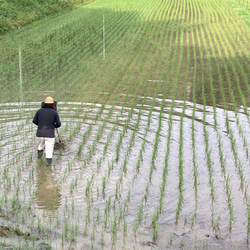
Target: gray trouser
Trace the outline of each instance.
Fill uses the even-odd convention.
[[[45,150],[46,159],[47,158],[52,158],[53,154],[55,139],[55,138],[39,137],[38,138],[39,144],[38,146],[38,150]]]

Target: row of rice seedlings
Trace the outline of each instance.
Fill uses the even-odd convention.
[[[151,159],[150,175],[150,179],[152,178],[152,174],[154,166],[154,162],[155,160],[158,147],[160,134],[161,130],[162,120],[162,115],[164,107],[166,94],[168,87],[168,85],[167,84],[163,94],[163,99],[161,105],[160,111],[159,114],[158,123],[158,127],[156,133],[155,140],[153,148],[153,151]],[[158,86],[162,79],[162,74],[164,73],[161,73],[160,77],[159,75]],[[158,61],[158,66],[156,67],[159,67],[159,62],[161,62],[161,55]],[[169,15],[169,13],[167,13],[163,12],[163,16],[167,15],[165,14]],[[158,43],[159,45],[162,43]],[[161,7],[164,8],[164,6]],[[166,33],[168,30],[167,28],[167,30]]]
[[[159,118],[159,122],[158,127],[156,133],[155,141],[153,149],[153,152],[151,160],[151,175],[152,177],[152,173],[154,166],[154,162],[156,157],[156,153],[158,148],[159,141],[161,128],[162,122],[162,113],[163,105],[160,111]]]
[[[208,132],[204,130],[206,147],[207,156],[209,171],[209,181],[211,186],[212,206],[212,225],[214,229],[215,230],[219,229],[219,226],[220,216],[216,217],[214,206],[215,196],[214,192],[215,192],[214,180],[212,174],[213,170],[212,167],[211,154],[212,150],[211,148],[208,152],[208,143],[207,145],[208,139]],[[208,56],[209,70],[209,75],[210,89],[213,106],[214,127],[218,134],[217,125],[217,116],[216,105],[214,87],[212,73],[213,73],[212,68],[212,62],[210,53],[207,51]],[[211,32],[208,32],[209,44],[212,49],[213,55],[214,56],[215,54],[214,47],[210,36]],[[205,37],[203,30],[201,32],[206,45],[207,38],[206,40]],[[221,89],[223,94],[223,101],[225,97],[223,90],[222,85],[221,85]],[[221,147],[221,143],[220,139],[218,139],[218,146]],[[221,79],[220,72],[220,71],[218,71],[219,75],[219,80],[221,84]],[[223,157],[223,154],[220,154],[221,157]],[[232,211],[233,211],[231,208],[230,213],[230,215]],[[220,148],[219,150],[221,152],[222,152]],[[220,135],[217,137],[220,138]],[[204,112],[205,114],[205,109]],[[205,129],[205,125],[204,128]]]
[[[205,147],[207,162],[209,178],[209,182],[211,191],[212,205],[211,210],[212,208],[212,222],[213,220],[214,214],[214,210],[215,188],[214,184],[212,163],[211,156],[211,148],[209,151],[209,135],[206,128],[206,105],[205,88],[205,84],[204,73],[203,73],[202,74],[201,82],[202,86],[202,91],[203,111],[203,128],[205,143]],[[204,57],[202,52],[200,48],[201,67],[202,71],[203,72],[205,67],[204,64]],[[199,34],[198,35],[198,30],[196,27],[196,31],[197,35],[196,35],[198,44],[201,44],[201,40]],[[199,16],[198,15],[198,20],[200,20],[200,14],[199,9],[197,12]],[[195,176],[197,173],[197,168],[195,165],[194,170],[196,172]],[[201,30],[202,37],[204,40],[203,35],[203,30]],[[200,47],[201,49],[201,46],[199,46]]]
[[[248,219],[247,226],[247,245],[249,245],[249,241],[250,229],[250,210],[248,206],[247,215]]]
[[[153,99],[151,103],[150,110],[148,114],[148,119],[147,126],[146,126],[144,135],[142,140],[142,144],[140,149],[138,159],[136,165],[136,172],[138,175],[138,173],[140,169],[141,161],[143,160],[143,156],[142,156],[145,149],[145,144],[148,130],[149,130],[151,115],[152,117],[152,112],[154,105],[155,98],[156,96],[156,91],[153,97]]]
[[[198,206],[198,175],[199,175],[198,171],[198,167],[196,153],[196,149],[195,130],[195,122],[196,102],[196,85],[197,59],[196,51],[194,48],[193,53],[194,67],[193,71],[194,71],[193,77],[192,100],[193,105],[192,118],[192,146],[193,152],[192,156],[193,168],[194,184],[195,196],[195,206],[194,211],[192,215],[191,222],[192,226],[194,226],[194,224],[197,212]],[[197,20],[198,19],[192,17],[197,16],[195,15],[197,10],[196,10],[194,2],[192,2],[193,7],[190,12],[191,18],[191,23],[195,22],[196,24]],[[195,44],[195,35],[193,29],[191,32],[191,36],[192,44]],[[195,30],[196,32],[197,28],[195,25]]]
[[[229,119],[227,114],[226,119],[226,124],[227,130],[229,134],[230,142],[231,140],[232,150],[234,154],[235,162],[235,163],[238,168],[238,173],[240,177],[242,187],[243,185],[244,187],[245,180],[245,176],[243,171],[242,164],[240,160],[238,155],[236,143],[236,139],[234,137],[234,133],[230,126],[230,124]]]
[[[184,192],[183,185],[183,176],[184,178],[183,171],[183,156],[182,158],[183,152],[183,118],[185,110],[185,96],[184,99],[184,104],[180,122],[180,136],[179,157],[179,189],[180,193],[179,194],[177,207],[176,212],[176,219],[175,221],[177,225],[178,221],[178,220],[181,209],[183,197],[183,190]],[[165,158],[165,167],[163,173],[164,178],[163,181],[163,185],[165,182],[165,178],[167,170],[166,167],[167,167],[167,163],[170,145],[170,140],[172,124],[172,112],[173,112],[175,96],[177,92],[178,78],[181,66],[181,60],[183,53],[183,47],[182,45],[184,28],[183,21],[181,24],[180,36],[181,36],[180,42],[180,46],[181,50],[180,53],[180,57],[176,72],[176,78],[173,97],[172,102],[169,118],[169,134],[167,146],[167,152]],[[163,193],[161,192],[159,211],[161,211],[161,207],[163,195]],[[186,77],[187,75],[187,68],[186,70]],[[177,31],[176,38],[178,34],[178,32]],[[163,190],[164,185],[163,187],[162,185],[162,190]],[[185,81],[186,83],[186,79],[185,77]]]
[[[119,134],[118,136],[118,140],[116,144],[116,155],[115,160],[117,161],[119,160],[119,156],[122,144],[122,140],[127,130],[128,126],[129,123],[133,113],[137,97],[137,95],[134,99],[133,105],[131,106],[128,116],[127,120],[125,122],[123,129]]]
[[[169,120],[168,124],[169,124],[168,134],[167,149],[165,159],[165,165],[163,171],[163,178],[162,185],[160,189],[161,194],[159,204],[156,208],[151,220],[152,225],[153,229],[153,240],[156,241],[158,237],[159,231],[159,224],[157,223],[159,216],[161,212],[163,201],[165,187],[166,183],[166,179],[168,164],[168,159],[170,147],[171,137],[172,119],[172,115],[174,107],[175,98],[177,91],[177,87],[178,85],[176,80],[175,82],[173,94],[171,108],[169,114]],[[176,45],[172,59],[171,67],[168,73],[167,79],[167,83],[169,83],[174,68],[176,55],[177,53],[177,47]],[[171,29],[170,42],[170,47],[172,42],[174,39],[174,25],[173,25],[169,28]],[[161,107],[162,108],[164,104],[165,98],[168,88],[168,84],[166,84]],[[149,178],[149,182],[151,180],[152,176],[152,163],[151,166]],[[177,5],[176,1],[175,4],[174,8],[178,9],[179,3]],[[166,59],[165,63],[167,63],[168,58],[170,55],[170,51]],[[174,12],[176,15],[179,13],[172,11],[172,16]],[[179,67],[178,67],[180,70],[180,61],[182,60],[179,60]],[[177,36],[178,32],[177,30],[176,38],[177,40]]]
[[[128,127],[128,125],[132,116],[136,102],[138,95],[138,94],[134,96],[134,101],[131,108],[130,109],[127,120],[126,119],[125,124],[123,128],[122,133],[121,131],[118,138],[118,142],[116,144],[116,156],[115,158],[117,162],[119,158],[119,154],[121,146],[122,139],[126,132]],[[128,155],[130,150],[131,150],[130,148],[133,142],[134,137],[136,130],[139,127],[135,127],[134,129],[133,127],[132,138],[129,144],[130,145],[126,151],[125,153],[125,157],[123,169],[123,172],[126,172],[126,166],[127,162],[126,158]],[[140,121],[138,120],[136,121],[138,121],[137,123]]]
[[[211,194],[212,202],[212,206],[214,206],[213,204],[215,199],[215,189],[213,175],[213,165],[212,161],[211,156],[212,149],[209,149],[209,134],[206,128],[206,101],[204,89],[204,81],[202,81],[202,87],[203,105],[204,109],[203,114],[203,128],[205,140],[205,146],[206,150],[207,162],[209,174],[209,181],[211,188]],[[209,71],[210,79],[209,77],[210,83],[210,88],[212,93],[211,94],[213,102],[214,116],[214,121],[215,129],[217,128],[216,109],[215,102],[215,98],[213,92],[214,87],[213,86],[213,82],[211,66],[211,62],[209,53],[207,50],[207,55],[209,66]],[[205,44],[206,44],[205,37],[204,39],[204,34],[203,30],[201,30],[201,34]],[[212,207],[212,216],[213,214],[214,208],[215,207]],[[214,220],[213,215],[212,217],[212,221]],[[204,64],[202,62],[203,66],[204,68]],[[211,47],[213,48],[212,44]],[[209,33],[208,36],[210,35]]]
[[[184,86],[183,106],[180,121],[180,131],[179,144],[180,142],[179,149],[179,191],[180,191],[176,213],[176,218],[175,222],[177,225],[178,221],[182,203],[183,201],[183,191],[184,193],[183,180],[184,176],[183,169],[183,149],[184,151],[183,144],[183,121],[186,108],[186,93],[187,87],[188,75],[190,64],[190,52],[189,45],[190,41],[189,40],[193,39],[193,31],[190,39],[187,30],[185,30],[187,35],[186,34],[187,50],[187,63],[185,75]],[[196,215],[197,205],[197,179],[198,175],[197,168],[195,152],[195,141],[194,126],[195,104],[195,83],[196,85],[195,78],[196,80],[195,75],[194,73],[193,80],[193,91],[194,97],[193,101],[194,105],[192,116],[192,137],[193,153],[194,175],[194,182],[196,201],[196,205],[192,220],[192,223],[194,223],[194,219]],[[183,44],[182,46],[184,29],[183,27],[183,23],[182,22],[181,39],[181,50],[183,55]],[[190,10],[189,8],[185,11],[185,10],[182,12],[187,13],[187,20],[190,15]],[[195,49],[194,51],[194,58],[196,58],[195,53],[196,55]],[[196,61],[195,60],[194,69],[195,69],[196,65]],[[195,70],[193,71],[196,72]]]
[[[179,147],[179,194],[177,206],[175,223],[177,224],[178,222],[180,212],[183,201],[183,191],[184,193],[183,180],[184,176],[183,169],[183,119],[186,107],[186,91],[184,91],[184,95],[183,100],[184,101],[183,106],[182,112],[180,120],[180,128]],[[182,22],[181,25],[181,31],[180,37],[181,35],[180,42],[180,59],[176,75],[178,76],[181,66],[181,59],[183,55],[183,40],[184,26],[184,22]],[[189,54],[188,52],[187,62],[188,64],[186,68],[185,79],[185,85],[184,89],[186,90],[187,74],[189,66]],[[187,36],[187,44],[189,44],[189,39]],[[185,13],[185,10],[182,12]]]
[[[146,199],[147,199],[149,187],[149,183],[148,183],[145,189],[144,195],[143,195],[140,203],[138,207],[138,209],[137,218],[135,220],[133,229],[134,233],[134,235],[136,235],[138,228],[142,221],[143,217],[143,207]]]
[[[232,224],[234,216],[233,211],[234,213],[234,208],[232,202],[232,197],[231,193],[232,193],[231,191],[230,178],[228,175],[226,178],[226,191],[228,204],[229,210],[229,229],[230,233],[232,229]]]
[[[114,125],[110,130],[109,135],[108,133],[107,139],[104,146],[103,153],[103,157],[105,156],[109,145],[114,132],[118,125],[119,119],[118,120],[118,116],[117,114]]]

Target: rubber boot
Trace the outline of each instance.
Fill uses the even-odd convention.
[[[47,166],[51,166],[52,164],[52,158],[46,158],[46,164]]]
[[[43,150],[38,150],[38,159],[40,159],[43,155]]]

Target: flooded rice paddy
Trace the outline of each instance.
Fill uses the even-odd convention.
[[[100,104],[82,103],[58,103],[58,110],[63,124],[58,133],[67,146],[62,150],[55,150],[52,168],[46,167],[44,160],[38,163],[36,154],[37,142],[35,135],[36,128],[31,121],[36,110],[40,107],[40,103],[16,103],[0,104],[1,120],[1,218],[1,224],[13,231],[4,240],[4,244],[19,247],[32,246],[37,249],[45,249],[50,246],[54,249],[124,248],[128,249],[173,248],[182,246],[186,248],[227,248],[240,246],[246,249],[248,244],[249,220],[248,210],[250,174],[249,163],[249,121],[244,109],[238,109],[238,114],[218,107],[215,115],[213,107],[205,107],[206,117],[202,105],[194,105],[190,102],[184,103],[180,101],[165,100],[165,106],[161,116],[159,111],[162,98],[156,98],[153,110],[146,104],[152,102],[152,98],[148,98],[144,105],[137,103],[132,110],[123,106],[104,106]],[[159,120],[162,124],[159,134],[156,157],[152,160]],[[180,141],[182,141],[182,156],[180,159]],[[14,229],[19,229],[20,235],[15,233]],[[215,128],[214,116],[218,120]],[[102,113],[96,117],[102,106]]]
[[[130,1],[94,0],[68,13],[49,18],[0,37],[0,84],[1,88],[0,117],[0,248],[9,249],[175,249],[248,249],[250,229],[249,187],[250,181],[250,124],[249,113],[250,99],[249,28],[226,0],[196,0],[178,1],[146,0]],[[33,117],[48,94],[58,101],[58,111],[63,125],[57,131],[66,148],[54,150],[53,167],[46,167],[44,159],[37,161],[37,148],[36,127],[32,122]]]

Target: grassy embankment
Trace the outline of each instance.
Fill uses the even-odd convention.
[[[2,0],[0,3],[0,35],[4,34],[19,27],[29,24],[40,19],[44,17],[65,11],[71,10],[77,4],[82,3],[87,1],[85,0],[43,0]]]

